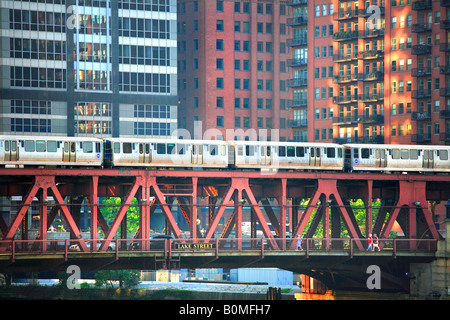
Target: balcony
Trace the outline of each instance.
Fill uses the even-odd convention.
[[[307,119],[293,119],[295,120],[290,120],[288,123],[288,127],[291,128],[302,128],[307,127]]]
[[[307,37],[299,37],[297,38],[287,39],[287,46],[291,47],[298,46],[306,46],[308,44]]]
[[[384,123],[384,115],[372,114],[374,115],[364,115],[362,120],[360,121],[367,124],[380,124]]]
[[[336,104],[345,104],[350,103],[357,102],[357,96],[353,95],[350,95],[346,96],[334,96],[333,99],[333,103]]]
[[[384,58],[384,52],[380,50],[371,50],[367,51],[359,52],[359,56],[363,59],[373,59]]]
[[[450,66],[441,66],[440,69],[440,74],[449,75],[450,75]]]
[[[306,0],[290,0],[285,3],[289,6],[294,6],[307,5],[308,3],[308,1]]]
[[[307,59],[288,59],[287,62],[287,66],[290,67],[306,67],[307,65]]]
[[[307,107],[307,99],[295,99],[293,100],[288,100],[287,105],[288,108],[302,108]]]
[[[440,141],[450,142],[450,132],[441,132],[440,135]]]
[[[307,87],[308,83],[307,79],[305,78],[296,78],[292,79],[289,79],[287,82],[287,87]]]
[[[367,93],[363,94],[360,94],[359,96],[359,100],[366,103],[371,103],[379,101],[382,101],[384,98],[384,93],[376,94],[372,94]]]
[[[446,97],[450,97],[450,88],[441,88],[440,91],[440,96]]]
[[[416,77],[427,77],[431,76],[431,67],[424,67],[420,68],[413,68],[411,71],[411,76]]]
[[[373,28],[375,29],[367,29],[359,31],[359,37],[363,39],[374,38],[379,37],[383,37],[385,33],[385,28],[379,29]]]
[[[380,81],[384,80],[384,73],[380,71],[375,71],[377,72],[363,73],[358,74],[358,80],[363,81]]]
[[[450,119],[450,110],[442,110],[441,109],[439,118],[442,119]]]
[[[344,32],[338,32],[333,34],[333,40],[336,41],[346,41],[357,40],[358,38],[358,31],[346,31]]]
[[[411,98],[416,99],[422,99],[431,98],[431,90],[425,90],[421,89],[423,90],[413,90],[411,93]]]
[[[359,119],[357,114],[355,114],[351,116],[349,115],[345,116],[341,115],[337,117],[333,117],[332,119],[332,123],[335,124],[340,125],[357,124]]]
[[[432,24],[428,23],[421,23],[417,24],[414,24],[412,27],[411,31],[414,33],[418,33],[431,32],[432,30]]]
[[[357,59],[357,56],[349,54],[345,54],[340,53],[336,54],[333,54],[333,62],[349,62]]]
[[[334,83],[340,84],[351,83],[349,82],[354,82],[358,81],[358,76],[355,74],[348,74],[346,75],[335,75],[334,78]]]
[[[348,10],[340,10],[336,13],[333,14],[333,20],[337,20],[339,21],[349,19],[358,18],[358,10],[346,9]]]
[[[368,7],[364,9],[359,9],[359,11],[358,13],[360,17],[362,17],[366,18],[376,13],[375,10],[369,10],[370,7]],[[383,6],[378,8],[380,9],[380,14],[383,15],[385,14],[385,7]]]
[[[411,116],[411,119],[415,121],[427,121],[431,120],[431,114],[428,112],[413,112]]]
[[[450,0],[441,0],[441,6],[444,7],[449,7],[450,5]]]
[[[368,136],[358,137],[358,143],[378,144],[384,144],[384,136],[382,135],[377,135],[373,136]]]
[[[306,14],[305,16],[301,16],[290,18],[287,19],[287,25],[290,26],[302,26],[307,25],[308,21],[308,18]]]
[[[450,52],[450,43],[446,42],[442,43],[440,43],[440,51],[449,52]]]
[[[418,0],[420,1],[414,1],[412,4],[412,10],[428,10],[432,9],[432,1],[430,0],[426,1],[422,1]]]
[[[450,29],[450,19],[446,19],[448,20],[441,20],[440,23],[440,28],[443,29]]]
[[[412,54],[417,55],[431,54],[432,48],[432,46],[431,45],[427,45],[419,44],[421,45],[416,45],[412,46]],[[442,43],[441,45],[441,51],[442,49]]]
[[[416,143],[424,143],[431,142],[431,134],[427,133],[429,134],[412,134],[411,137],[411,142]]]

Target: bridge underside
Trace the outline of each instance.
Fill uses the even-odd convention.
[[[279,267],[321,277],[328,284],[343,284],[355,268],[360,268],[365,260],[352,253],[366,251],[368,233],[377,234],[380,241],[380,248],[396,250],[391,233],[399,225],[405,240],[402,249],[411,252],[432,252],[435,247],[420,241],[440,241],[441,237],[435,223],[445,219],[444,203],[450,198],[450,178],[446,175],[361,174],[353,173],[223,171],[180,170],[84,169],[48,169],[26,168],[22,169],[0,169],[0,195],[4,200],[0,218],[0,256],[8,257],[8,263],[0,263],[0,272],[39,264],[44,272],[53,265],[55,252],[49,241],[49,229],[57,219],[63,220],[66,230],[70,232],[70,244],[76,243],[83,258],[69,261],[81,265],[98,265],[97,269],[111,265],[143,270],[155,265],[151,258],[123,257],[128,251],[117,248],[116,256],[106,251],[116,239],[128,239],[126,228],[131,208],[135,208],[139,216],[132,239],[127,242],[140,241],[142,253],[149,250],[150,224],[155,212],[162,213],[165,223],[164,233],[173,235],[177,241],[212,243],[217,239],[234,239],[232,249],[241,253],[246,238],[266,238],[268,250],[264,258],[252,262],[249,253],[227,257],[221,255],[206,264],[211,267],[233,265]],[[284,257],[285,251],[291,254],[297,243],[291,239],[299,236],[306,239],[322,238],[313,246],[325,252],[351,246],[350,251],[354,257],[333,270],[321,269],[321,264],[310,256],[303,260]],[[205,267],[202,253],[194,253],[181,258],[183,267]],[[105,205],[102,198],[119,197],[112,222],[105,219]],[[83,237],[80,225],[81,209],[83,204],[89,208],[89,237]],[[406,274],[408,268],[390,254],[388,268]],[[30,218],[32,205],[40,208],[37,220]],[[98,257],[99,253],[116,257],[111,261]],[[38,235],[29,236],[33,220]],[[21,251],[34,257],[20,261]],[[9,201],[15,197],[19,198],[17,207]],[[334,254],[327,259],[346,259]],[[47,254],[54,257],[37,263]],[[67,250],[62,264],[55,263],[60,266],[67,263]],[[355,199],[359,199],[363,207],[357,207]],[[413,255],[403,258],[407,261],[415,259]],[[270,250],[277,254],[271,258]],[[323,265],[333,264],[332,260]]]

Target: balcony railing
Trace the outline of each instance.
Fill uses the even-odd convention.
[[[348,74],[346,75],[335,75],[334,78],[335,79],[334,82],[339,84],[351,82],[356,81],[358,81],[358,75],[356,74]]]
[[[308,4],[308,0],[290,0],[286,3],[289,7],[290,6],[307,5]]]
[[[446,42],[442,43],[440,43],[440,51],[442,51],[446,52],[450,51],[450,43]]]
[[[414,1],[412,4],[412,10],[428,10],[432,8],[432,1],[430,0],[425,1],[417,0],[419,1]]]
[[[293,79],[289,79],[287,83],[287,86],[290,87],[306,87],[308,84],[308,82],[306,78],[295,78]]]
[[[369,38],[380,37],[384,36],[385,33],[385,29],[383,28],[379,29],[373,28],[375,29],[370,29],[360,30],[359,33],[359,37],[364,39]]]
[[[348,10],[340,10],[337,12],[333,14],[333,20],[343,20],[357,18],[358,16],[358,10],[346,9]]]
[[[384,80],[384,73],[380,71],[374,71],[376,72],[362,73],[358,74],[358,80],[365,81],[379,81]]]
[[[357,114],[353,114],[355,115],[340,116],[342,115],[335,117],[332,118],[332,123],[335,124],[357,124],[358,120],[359,119]]]
[[[431,120],[431,114],[428,112],[413,112],[411,116],[411,119],[417,121],[427,121]]]
[[[440,96],[446,97],[450,97],[450,88],[441,88],[440,91]]]
[[[430,23],[418,23],[420,24],[415,24],[413,25],[411,30],[413,33],[417,33],[430,32],[432,31],[432,24]]]
[[[287,66],[290,67],[306,67],[307,65],[307,59],[288,59],[287,62]]]
[[[450,119],[450,110],[441,110],[440,113],[440,119]]]
[[[412,54],[418,55],[427,54],[431,54],[432,48],[432,46],[431,45],[427,45],[419,44],[421,45],[416,45],[412,46]],[[441,45],[441,51],[442,49],[442,43]]]
[[[334,96],[333,99],[333,103],[336,104],[340,104],[356,102],[358,97],[354,95],[349,95],[347,96]]]
[[[440,23],[440,28],[443,29],[450,29],[450,19],[446,19],[448,20],[441,20]]]
[[[424,77],[431,76],[431,67],[424,67],[420,68],[413,68],[411,71],[411,76],[416,77]]]
[[[340,53],[337,53],[333,54],[333,62],[347,62],[352,60],[356,60],[358,58],[357,55],[347,54]]]
[[[416,99],[420,99],[431,98],[431,91],[429,90],[425,90],[421,89],[423,90],[413,90],[411,94],[411,98]]]
[[[441,66],[440,69],[440,74],[449,75],[450,75],[450,65],[448,66]]]
[[[333,34],[333,40],[336,41],[345,41],[354,40],[358,39],[358,31],[354,31],[338,32]]]
[[[298,108],[307,107],[307,99],[295,99],[293,100],[288,100],[287,105],[288,108]]]
[[[368,136],[358,137],[358,143],[362,143],[379,144],[384,144],[384,136],[382,135],[376,135],[374,136]]]
[[[441,0],[441,6],[444,7],[449,7],[450,5],[450,0]]]
[[[367,123],[384,123],[384,115],[373,114],[371,115],[364,115],[362,121],[362,122]]]
[[[430,142],[431,142],[431,134],[429,133],[425,134],[412,134],[411,137],[411,142],[417,143]]]
[[[296,46],[306,46],[308,43],[307,37],[299,37],[297,38],[287,39],[287,46],[291,47]]]
[[[375,94],[371,94],[367,93],[368,94],[360,94],[358,98],[359,98],[360,101],[366,102],[370,102],[370,103],[382,100],[384,99],[384,93]]]
[[[295,120],[290,120],[288,124],[288,127],[293,128],[300,128],[307,127],[308,124],[307,119],[293,119]]]
[[[290,18],[287,19],[287,25],[290,26],[298,26],[307,25],[308,21],[308,18],[306,14],[305,16],[301,16]]]
[[[449,142],[450,140],[450,132],[441,132],[440,135],[440,141],[442,141]]]
[[[368,17],[374,14],[375,13],[374,10],[368,10],[368,7],[364,9],[359,9],[358,13],[360,17]],[[385,14],[385,8],[386,7],[382,6],[377,8],[381,9],[380,10],[380,14],[383,15]]]
[[[359,56],[363,59],[371,59],[375,58],[375,59],[379,58],[383,58],[384,56],[384,52],[380,50],[368,50],[370,51],[365,51],[359,52]]]

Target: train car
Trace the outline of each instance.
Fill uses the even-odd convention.
[[[346,144],[344,147],[345,159],[344,163],[346,171],[381,171],[390,172],[394,171],[405,172],[450,172],[450,162],[449,160],[450,146],[398,145],[360,144]]]
[[[40,166],[103,166],[103,140],[94,138],[74,137],[27,136],[19,136],[12,135],[8,136],[0,136],[0,165],[7,167]]]
[[[268,168],[302,170],[343,170],[343,147],[337,144],[325,143],[318,144],[312,143],[284,142],[250,141],[233,141],[235,152],[235,157],[234,166],[238,168],[250,168],[261,169]]]
[[[217,168],[226,168],[228,165],[228,153],[227,142],[214,140],[194,140],[172,139],[147,139],[125,138],[104,138],[105,158],[105,165],[109,167],[118,167],[122,166],[139,167],[194,167]]]

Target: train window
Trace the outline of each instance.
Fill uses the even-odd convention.
[[[246,155],[249,156],[254,156],[254,146],[250,146],[248,144],[246,147]]]
[[[218,155],[218,145],[210,145],[210,155],[213,156]]]
[[[118,154],[119,152],[120,154],[120,143],[116,142],[114,144],[114,153]]]
[[[407,149],[402,149],[401,152],[401,159],[405,160],[409,160],[409,150]]]
[[[28,141],[25,141],[24,147],[26,152],[34,152],[35,150],[35,141],[31,141],[27,140]]]
[[[279,156],[282,157],[286,156],[286,150],[284,146],[280,146],[279,149]]]
[[[123,153],[126,154],[131,154],[132,152],[132,143],[123,143]]]
[[[36,152],[46,152],[46,141],[41,140],[37,140],[36,143]]]
[[[410,152],[410,159],[413,160],[417,160],[418,158],[418,150],[415,149],[411,149]]]
[[[327,157],[330,158],[335,158],[336,156],[335,148],[327,148],[326,153],[327,151]]]
[[[157,154],[166,154],[166,145],[164,144],[158,144],[156,145],[157,149]]]
[[[305,148],[303,147],[296,147],[296,156],[299,157],[304,157],[305,155]]]
[[[392,158],[395,159],[400,159],[400,150],[398,149],[392,149]]]
[[[226,154],[226,150],[227,146],[226,145],[222,145],[221,148],[221,156],[225,156]]]
[[[9,146],[10,146],[10,142],[9,141],[5,141],[5,151],[9,152],[10,151]]]
[[[91,142],[84,142],[83,145],[83,152],[86,153],[93,153],[93,143]]]
[[[340,147],[338,150],[338,158],[342,158],[343,156],[342,150]]]
[[[361,148],[361,158],[364,159],[369,159],[370,155],[370,152],[368,148]]]
[[[295,148],[293,147],[287,147],[287,156],[290,157],[295,157]]]
[[[448,150],[440,150],[438,151],[440,159],[441,160],[446,160],[450,159],[448,157]]]
[[[238,146],[237,152],[238,156],[243,156],[243,146]]]
[[[48,141],[47,144],[47,151],[50,152],[56,152],[57,150],[57,142],[55,141]]]
[[[177,144],[177,154],[182,155],[184,155],[185,154],[186,146],[185,144]]]
[[[175,144],[167,144],[167,154],[173,154],[175,149]]]
[[[353,157],[355,158],[359,158],[359,149],[358,148],[354,148],[353,151]]]
[[[101,151],[101,147],[99,142],[96,142],[96,153],[100,153]]]

